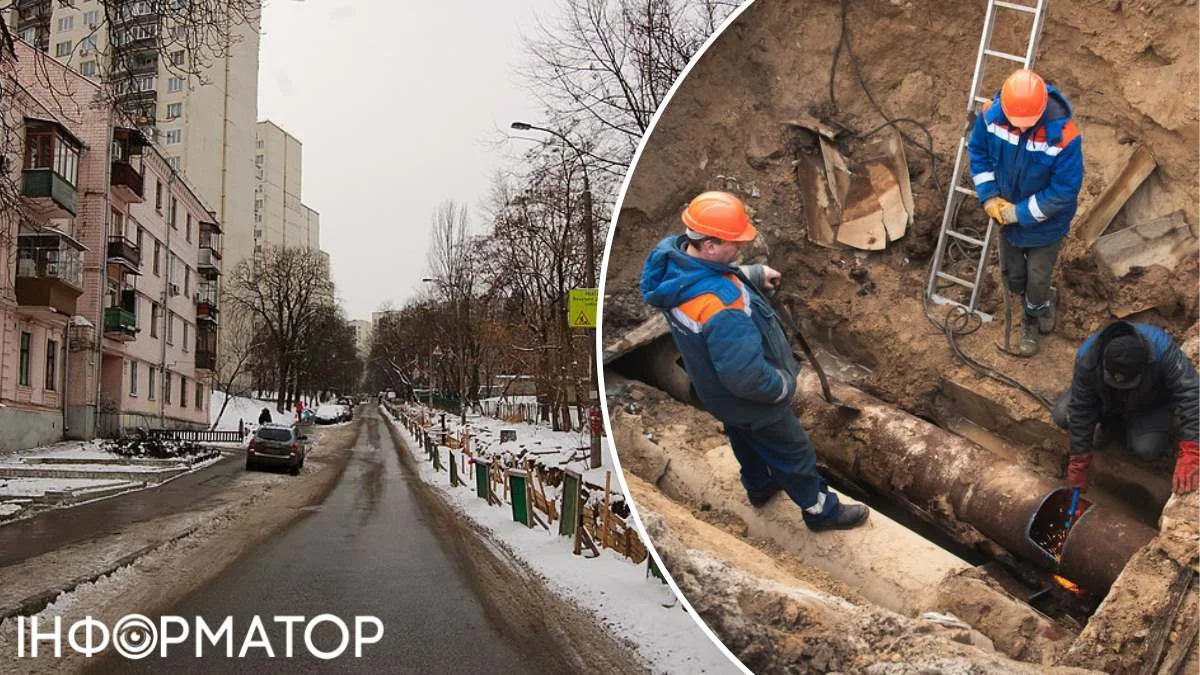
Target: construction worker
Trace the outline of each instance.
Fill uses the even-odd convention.
[[[1150,461],[1170,454],[1173,423],[1178,420],[1178,448],[1172,485],[1175,493],[1184,494],[1197,489],[1200,452],[1197,442],[1200,429],[1200,381],[1193,365],[1166,332],[1155,326],[1118,320],[1087,338],[1077,353],[1071,387],[1058,401],[1052,414],[1055,423],[1070,432],[1070,452],[1067,475],[1069,487],[1086,490],[1097,424],[1124,429],[1127,448],[1137,457]]]
[[[644,264],[640,288],[646,302],[664,311],[693,386],[705,408],[722,421],[741,470],[741,481],[753,506],[764,506],[780,489],[802,508],[804,521],[811,530],[848,529],[865,523],[870,511],[863,505],[842,504],[816,469],[814,448],[791,407],[798,367],[786,336],[759,289],[776,288],[781,275],[765,265],[735,266],[741,250],[756,237],[756,230],[739,199],[725,192],[705,192],[693,199],[682,215],[686,233],[664,239],[653,250]]]
[[[976,119],[968,144],[971,172],[978,198],[988,216],[1003,226],[999,249],[1009,291],[1023,296],[1024,320],[1018,354],[1029,357],[1038,352],[1040,335],[1053,331],[1056,321],[1056,291],[1051,284],[1055,262],[1077,207],[1077,198],[1084,175],[1080,131],[1073,120],[1071,107],[1061,93],[1031,70],[1020,69],[1008,77],[999,92]]]

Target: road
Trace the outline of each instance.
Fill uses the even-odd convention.
[[[449,547],[444,547],[414,491],[416,479],[401,468],[396,449],[376,410],[364,406],[362,423],[345,472],[326,499],[278,535],[267,539],[170,612],[196,625],[193,617],[200,615],[212,627],[232,616],[235,654],[239,651],[255,614],[261,618],[277,658],[271,661],[263,649],[250,649],[246,659],[226,659],[223,648],[207,647],[204,659],[194,659],[194,642],[173,646],[166,660],[155,655],[140,661],[105,665],[128,673],[132,664],[146,672],[261,672],[265,669],[293,672],[335,671],[412,672],[521,672],[531,665],[519,642],[501,633]],[[287,615],[311,617],[328,613],[342,618],[353,632],[355,615],[377,616],[386,631],[380,643],[364,645],[362,658],[353,658],[353,637],[345,656],[327,662],[310,655],[303,643],[303,624],[294,630],[296,658],[283,660],[285,628],[272,617]],[[325,623],[314,631],[314,641],[321,650],[336,649],[337,631]]]

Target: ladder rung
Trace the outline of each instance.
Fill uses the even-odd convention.
[[[989,49],[985,49],[984,52],[986,55],[1011,61],[1018,63],[1024,64],[1025,60],[1024,57],[996,50]]]
[[[978,247],[982,247],[985,243],[983,241],[969,236],[953,230],[947,230],[946,233],[950,236]]]
[[[967,281],[952,275],[939,271],[936,274],[938,277],[959,285],[963,286],[969,289],[975,289],[975,283]]]
[[[993,4],[996,6],[1012,10],[1025,12],[1033,14],[1037,12],[1037,7],[1029,6],[1007,2],[1004,2],[1000,0],[994,0]]]
[[[985,104],[989,103],[992,99],[986,97],[980,96],[975,96],[974,101],[980,104]]]
[[[967,188],[960,186],[955,186],[955,191],[966,195],[973,196],[973,198],[977,194],[975,190]]]

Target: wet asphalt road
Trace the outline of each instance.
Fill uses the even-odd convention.
[[[483,606],[455,564],[440,545],[408,483],[416,479],[402,471],[393,442],[376,409],[364,405],[358,438],[345,472],[323,504],[231,565],[221,576],[171,611],[195,625],[194,617],[200,614],[211,627],[232,616],[235,656],[240,650],[255,614],[260,617],[277,658],[267,658],[263,649],[250,649],[246,659],[225,659],[224,648],[206,647],[204,660],[194,659],[195,642],[173,646],[167,660],[152,656],[141,661],[119,663],[122,672],[282,672],[347,671],[445,673],[521,672],[527,668],[516,646],[490,623]],[[295,658],[283,659],[287,630],[272,617],[290,615],[311,618],[328,612],[346,621],[351,634],[349,649],[339,658],[323,661],[310,655],[303,641],[303,622],[293,629]],[[382,641],[364,645],[362,658],[354,658],[354,616],[376,616],[384,625]],[[313,640],[322,651],[336,649],[340,633],[330,624],[322,624],[313,632]],[[366,625],[364,633],[370,635],[375,628]]]

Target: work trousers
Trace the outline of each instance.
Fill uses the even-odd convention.
[[[1111,414],[1101,419],[1101,428],[1107,433],[1124,428],[1126,448],[1140,459],[1150,461],[1167,456],[1173,451],[1171,443],[1174,419],[1172,411],[1167,406],[1129,414]],[[1070,389],[1057,400],[1052,412],[1052,418],[1060,428],[1069,429],[1069,417]]]
[[[826,482],[817,470],[814,449],[807,434],[794,414],[789,413],[778,421],[764,428],[749,430],[726,425],[725,429],[735,455],[741,466],[741,481],[751,499],[756,501],[773,493],[776,488],[782,488],[793,501],[803,509],[813,507],[818,503],[819,495],[827,491]]]
[[[1052,273],[1063,240],[1039,247],[1019,247],[1009,244],[1004,236],[1000,236],[1000,254],[1003,258],[1006,285],[1011,292],[1023,295],[1025,317],[1032,319],[1046,313],[1050,309]]]

